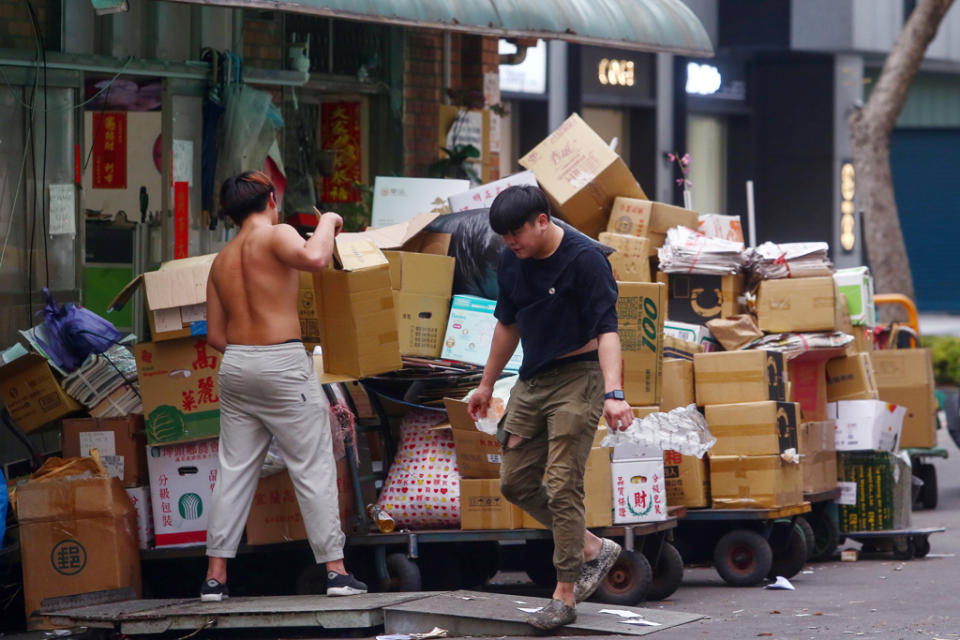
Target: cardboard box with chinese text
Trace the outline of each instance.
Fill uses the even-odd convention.
[[[452,257],[418,253],[389,251],[384,253],[390,263],[391,276],[401,355],[439,357],[442,350],[444,334],[449,312],[455,261]]]
[[[499,486],[499,479],[469,479],[463,478],[460,482],[460,499],[461,529],[466,530],[512,529],[522,528],[523,515],[521,509],[502,496]]]
[[[638,406],[659,405],[661,392],[665,287],[658,283],[632,283],[618,282],[618,297],[617,304],[618,326],[623,364],[623,388],[627,403]]]
[[[785,401],[785,391],[786,371],[783,354],[774,351],[750,350],[748,351],[704,353],[694,355],[694,373],[696,396],[698,406],[747,402],[774,401]]]
[[[120,478],[125,487],[136,487],[147,484],[148,480],[146,457],[146,438],[143,415],[135,414],[120,418],[81,418],[64,420],[62,424],[62,449],[64,457],[76,457],[89,456],[91,448],[96,448],[100,454],[101,460],[113,476]]]
[[[900,441],[900,447],[928,448],[936,446],[937,440],[936,428],[937,404],[931,351],[927,349],[897,349],[871,352],[869,357],[873,365],[879,397],[884,402],[897,404],[906,408]]]
[[[208,516],[214,489],[219,473],[219,441],[215,439],[162,446],[147,446],[147,453],[156,547],[180,547],[201,545],[206,542]]]
[[[798,504],[803,501],[801,469],[799,464],[783,461],[779,455],[750,456],[724,456],[709,455],[711,500],[713,508],[741,509],[776,508]]]
[[[668,450],[663,453],[664,471],[668,505],[694,508],[710,506],[710,486],[709,466],[707,454],[700,458],[688,455],[683,455],[675,451]]]
[[[81,406],[65,392],[55,377],[46,359],[35,353],[28,353],[0,367],[0,398],[19,428],[27,433],[40,428],[54,420],[81,410]]]
[[[611,486],[614,524],[626,524],[661,521],[667,519],[667,493],[663,458],[649,458],[636,460],[619,460],[611,463],[610,482]]]
[[[792,278],[762,281],[758,292],[757,303],[758,326],[763,331],[773,333],[797,332],[834,331],[840,323],[836,300],[836,290],[833,278],[829,276],[822,277]]]
[[[142,486],[138,487],[127,487],[125,490],[135,511],[137,527],[137,535],[140,550],[147,550],[153,548],[154,544],[154,532],[152,507],[149,486]]]
[[[778,454],[797,449],[797,433],[800,411],[799,404],[785,402],[765,401],[760,402],[714,405],[706,405],[705,410],[705,417],[711,433],[717,438],[717,442],[710,450],[711,454],[720,456],[727,455],[753,456]]]
[[[837,502],[840,529],[845,532],[860,531],[874,531],[906,528],[910,527],[912,475],[909,463],[902,456],[887,452],[838,452],[838,484],[845,490]]]
[[[599,236],[599,241],[615,250],[608,257],[614,277],[617,281],[632,282],[651,282],[648,246],[650,241],[646,238],[607,232],[602,232]]]

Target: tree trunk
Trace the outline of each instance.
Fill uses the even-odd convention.
[[[890,136],[906,100],[907,93],[927,50],[953,0],[919,0],[888,55],[870,98],[864,107],[853,112],[850,117],[850,123],[858,196],[864,218],[863,225],[868,258],[874,276],[877,292],[901,293],[913,298],[914,290],[912,277],[895,201],[889,157]]]

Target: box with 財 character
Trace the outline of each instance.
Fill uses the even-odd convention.
[[[663,457],[654,458],[618,460],[611,463],[611,483],[613,506],[613,524],[622,524],[661,521],[667,519],[667,492]]]

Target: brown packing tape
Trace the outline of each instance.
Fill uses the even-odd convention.
[[[748,493],[737,498],[712,498],[712,507],[717,508],[738,509],[751,508],[765,508],[789,506],[798,502],[794,500],[789,500],[790,504],[783,504],[788,501],[786,492],[772,494],[768,493],[758,494],[752,494]]]
[[[778,470],[789,463],[782,461],[778,455],[765,455],[761,456],[710,456],[710,467],[712,473],[734,473],[739,474],[739,472],[769,470]]]
[[[695,378],[698,383],[707,384],[716,384],[758,382],[767,382],[767,377],[764,371],[742,371],[738,372],[724,371],[703,371],[695,373]]]

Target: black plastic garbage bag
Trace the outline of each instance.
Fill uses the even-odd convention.
[[[505,245],[501,237],[493,231],[489,225],[489,209],[484,208],[453,213],[437,217],[426,229],[427,232],[452,234],[448,255],[456,259],[453,287],[453,295],[470,295],[494,300],[498,297],[497,266],[500,253]],[[565,233],[582,233],[554,216],[553,220],[564,229]],[[612,253],[613,249],[594,240],[589,239],[597,244],[606,256]]]

